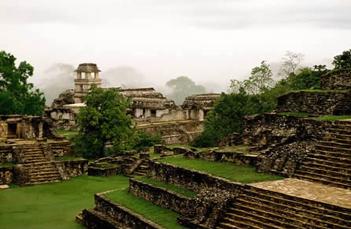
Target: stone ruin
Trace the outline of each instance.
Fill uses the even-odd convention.
[[[52,130],[52,124],[50,119],[39,116],[3,115],[0,118],[0,184],[8,184],[15,183],[21,185],[52,182],[64,179],[68,179],[72,176],[84,175],[87,171],[87,160],[65,161],[57,161],[56,159],[71,153],[71,143],[57,136]]]
[[[351,227],[351,204],[350,200],[351,174],[350,166],[351,162],[351,120],[326,121],[317,117],[321,115],[339,114],[350,115],[349,108],[350,97],[346,96],[351,88],[349,73],[342,71],[326,74],[322,79],[322,90],[314,91],[305,91],[299,94],[293,92],[279,98],[278,108],[275,112],[247,117],[245,121],[245,128],[241,141],[237,141],[238,135],[233,136],[225,142],[242,142],[258,153],[253,162],[249,157],[251,153],[241,154],[214,150],[204,153],[199,152],[195,149],[174,149],[164,146],[157,146],[154,151],[162,156],[182,154],[186,157],[214,161],[222,161],[238,164],[254,164],[257,170],[294,178],[250,184],[244,184],[213,176],[209,174],[153,160],[146,160],[147,176],[159,181],[184,187],[197,193],[195,197],[191,198],[161,187],[132,178],[129,182],[129,193],[164,208],[170,209],[179,214],[177,222],[187,228],[217,228],[221,229],[240,228],[340,228],[345,229]],[[83,210],[81,221],[88,228],[163,228],[139,214],[111,200],[103,193],[95,194],[95,208]],[[296,112],[308,113],[307,117],[299,117]]]
[[[153,88],[116,88],[120,93],[131,101],[131,105],[128,112],[132,116],[137,128],[150,133],[160,133],[165,143],[170,144],[188,143],[201,133],[203,127],[202,123],[208,113],[213,107],[215,101],[219,98],[220,94],[213,94],[215,93],[195,95],[187,97],[182,106],[177,106],[173,101],[166,98],[162,93],[158,92]],[[101,86],[101,80],[99,76],[100,71],[96,64],[88,63],[84,63],[79,65],[76,71],[76,76],[74,80],[75,86],[75,90],[67,90],[59,95],[59,96],[46,111],[47,116],[53,120],[55,128],[64,129],[76,129],[76,118],[80,108],[85,106],[84,102],[84,98],[87,94],[93,85],[99,87]]]

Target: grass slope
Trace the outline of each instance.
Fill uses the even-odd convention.
[[[99,192],[120,188],[124,188],[128,187],[128,178],[120,176],[108,177],[94,177],[82,176],[63,182],[51,184],[47,184],[16,188],[0,191],[0,229],[49,229],[77,229],[83,227],[75,222],[75,216],[84,208],[92,208],[94,205],[93,194]]]
[[[106,195],[108,198],[133,211],[158,224],[166,228],[172,229],[185,228],[177,224],[177,220],[178,214],[168,209],[162,208],[153,204],[152,203],[141,198],[136,197],[129,193],[127,189],[123,189],[108,193]]]
[[[268,174],[264,173],[260,173],[256,172],[254,167],[248,166],[236,165],[232,163],[226,162],[215,162],[203,160],[193,159],[189,159],[185,158],[181,155],[170,157],[161,158],[160,162],[164,162],[172,164],[181,167],[200,171],[205,172],[211,174],[215,176],[222,177],[234,181],[244,183],[250,183],[271,180],[275,180],[282,179],[282,177]]]

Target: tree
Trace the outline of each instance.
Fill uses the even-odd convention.
[[[34,89],[33,84],[27,82],[28,78],[33,75],[33,67],[25,61],[20,62],[18,66],[15,65],[16,58],[12,55],[1,50],[0,55],[0,114],[14,114],[37,115],[42,115],[45,107],[45,98],[41,92],[37,89]]]
[[[241,89],[240,93],[234,94],[222,94],[216,104],[214,108],[208,115],[205,121],[204,126],[205,127],[203,133],[199,137],[194,140],[194,146],[203,147],[216,146],[220,140],[229,135],[235,132],[237,133],[241,133],[243,129],[243,116],[266,112],[272,110],[270,104],[263,101],[261,95],[257,94],[249,94],[242,90]]]
[[[283,58],[282,57],[283,62],[279,72],[278,75],[282,77],[283,78],[285,78],[292,74],[295,74],[298,69],[300,65],[303,60],[304,55],[300,53],[296,53],[289,51],[288,50]]]
[[[79,113],[78,118],[79,132],[75,140],[76,151],[87,158],[97,158],[105,156],[113,152],[117,152],[121,150],[127,150],[132,148],[134,144],[134,129],[133,129],[131,117],[127,115],[127,109],[129,106],[129,101],[122,96],[116,89],[109,89],[93,88],[90,93],[86,97],[86,107],[82,108]]]
[[[345,51],[341,54],[334,57],[334,59],[332,63],[333,64],[335,69],[351,69],[351,49],[346,51]]]
[[[196,94],[206,93],[206,88],[200,85],[197,85],[189,78],[185,76],[181,76],[179,77],[171,80],[166,83],[166,86],[172,89],[172,93],[167,96],[172,99],[177,103],[175,104],[181,104],[187,96],[193,95]]]
[[[260,65],[261,66],[257,66],[252,69],[250,77],[246,80],[242,81],[235,80],[231,80],[230,91],[233,93],[238,93],[242,90],[249,94],[258,94],[263,92],[269,89],[274,85],[274,81],[272,77],[273,75],[269,64],[268,64],[264,61],[262,61]]]

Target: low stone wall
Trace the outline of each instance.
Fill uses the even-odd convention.
[[[117,166],[105,167],[107,168],[99,167],[89,166],[88,169],[88,175],[91,176],[114,176],[120,173],[120,167],[116,165]]]
[[[166,189],[154,186],[134,179],[129,179],[129,192],[138,197],[140,197],[153,203],[164,208],[170,209],[181,214],[188,214],[188,209],[195,205],[194,199],[192,199]]]
[[[0,168],[0,185],[13,183],[14,177],[14,175],[13,168],[1,167]]]
[[[319,115],[347,115],[351,114],[351,99],[350,101],[351,92],[339,91],[323,91],[317,92],[301,91],[293,92],[283,95],[278,98],[277,112],[300,112]]]
[[[150,175],[155,178],[168,183],[180,185],[185,187],[196,192],[204,189],[213,188],[220,190],[226,190],[234,192],[242,187],[241,183],[232,182],[226,179],[217,177],[204,173],[187,169],[164,163],[153,161],[149,162],[150,171]]]
[[[326,74],[321,77],[321,88],[328,90],[340,90],[351,89],[351,71],[350,69],[348,70],[338,70],[332,71],[327,74]]]
[[[121,224],[121,228],[132,228],[136,229],[140,228],[149,229],[161,229],[162,227],[148,220],[140,215],[135,213],[128,209],[118,204],[113,202],[107,198],[100,194],[95,194],[95,210],[100,212],[111,218],[115,221],[119,222]],[[88,219],[85,216],[83,220],[85,224]],[[87,227],[90,228],[95,228],[93,227]],[[84,217],[84,211],[83,214]]]
[[[73,160],[59,161],[55,161],[56,166],[60,173],[63,179],[69,179],[70,177],[74,177],[78,176],[85,175],[88,173],[88,160],[84,159],[80,159],[82,160]]]
[[[183,121],[164,122],[154,123],[138,123],[137,129],[150,133],[158,133],[162,136],[162,140],[163,140],[165,144],[187,144],[189,143],[202,132],[203,128],[203,123],[198,121],[185,120]]]
[[[256,166],[257,160],[257,155],[242,153],[244,152],[226,151],[222,151],[212,150],[205,152],[191,151],[189,150],[183,155],[188,158],[199,159],[201,159],[211,161],[230,162],[239,165],[245,165]]]

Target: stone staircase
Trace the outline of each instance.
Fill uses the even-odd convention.
[[[274,228],[338,228],[342,229],[351,228],[351,209],[341,207],[287,195],[282,193],[274,192],[251,186],[247,186],[231,205],[226,210],[223,216],[220,220],[216,228],[221,229],[246,228],[254,229],[265,228],[269,229]]]
[[[308,155],[294,175],[297,178],[331,185],[343,188],[351,188],[351,123],[347,122],[342,123],[338,122],[336,125],[328,129],[323,139],[317,142],[315,149]]]
[[[140,176],[146,176],[149,170],[149,165],[148,161],[143,160],[141,164],[134,170],[133,175]]]
[[[27,172],[26,175],[27,175],[25,184],[37,184],[42,183],[55,182],[61,180],[61,176],[58,170],[53,162],[45,156],[44,149],[38,144],[29,144],[21,146],[21,161],[23,165]]]

